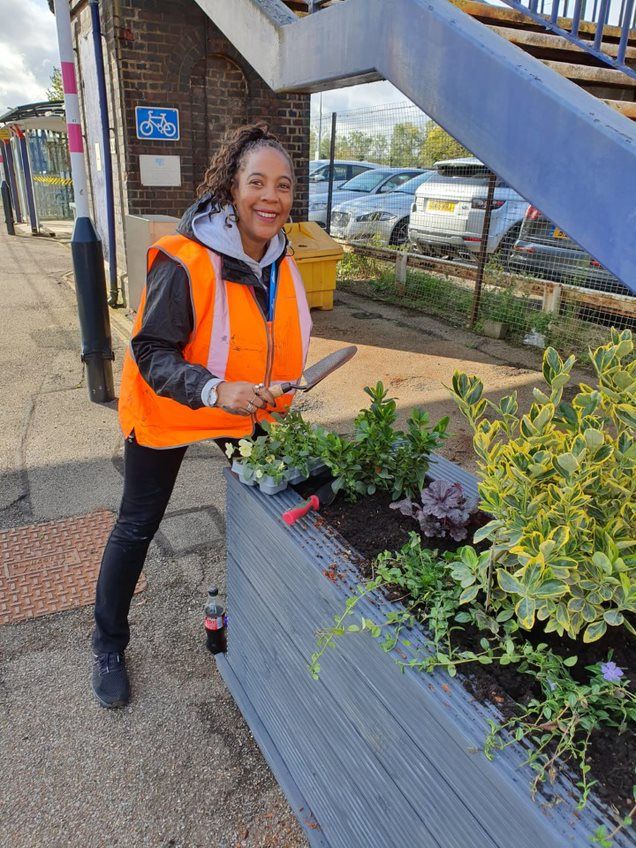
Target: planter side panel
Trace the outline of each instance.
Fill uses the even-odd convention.
[[[384,655],[367,636],[351,636],[340,649],[327,653],[320,682],[312,681],[307,670],[317,630],[329,623],[344,606],[343,593],[323,577],[322,570],[330,564],[329,553],[317,565],[315,548],[303,547],[302,533],[293,533],[274,517],[283,499],[268,502],[231,480],[228,487],[228,601],[230,613],[229,662],[306,798],[333,848],[384,848],[426,844],[443,848],[509,848],[511,814],[516,824],[515,848],[561,848],[565,845],[530,800],[525,776],[512,782],[474,749],[474,739],[461,734],[450,717],[454,706],[428,691],[416,674],[401,674],[392,657]],[[476,728],[476,736],[483,738],[483,728]]]

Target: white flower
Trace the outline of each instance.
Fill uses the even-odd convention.
[[[239,442],[239,452],[241,456],[246,458],[251,456],[253,447],[252,443],[245,439],[241,439]]]
[[[255,473],[255,477],[258,479],[260,479],[264,476],[264,472],[260,469],[257,469]]]
[[[228,442],[227,441],[225,448],[225,452],[227,457],[230,458],[232,457],[235,451],[235,447],[232,443]]]

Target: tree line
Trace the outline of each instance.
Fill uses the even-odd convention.
[[[436,161],[472,155],[464,146],[433,122],[429,121],[423,128],[411,122],[396,123],[390,131],[368,132],[357,130],[340,133],[336,130],[335,159],[364,160],[388,166],[405,167],[431,167]],[[330,127],[323,124],[323,132],[320,141],[320,150],[317,158],[318,136],[317,126],[312,125],[310,133],[310,158],[328,159],[330,150]]]

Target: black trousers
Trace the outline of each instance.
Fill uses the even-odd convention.
[[[183,447],[157,450],[139,445],[132,437],[125,441],[124,456],[124,490],[118,517],[104,550],[97,584],[95,606],[95,627],[92,640],[94,653],[123,652],[128,644],[130,636],[128,617],[131,600],[145,561],[149,545],[158,529],[168,504],[187,448]]]
[[[92,639],[94,653],[123,652],[131,639],[128,618],[130,604],[145,561],[149,546],[160,525],[171,496],[187,447],[157,449],[140,446],[132,436],[126,440],[124,450],[124,491],[117,520],[107,542],[103,555],[97,584],[95,606],[95,626]],[[227,442],[237,444],[238,439],[224,438],[215,441],[223,451]],[[254,435],[261,435],[264,431],[257,425]]]

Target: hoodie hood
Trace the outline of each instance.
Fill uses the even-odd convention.
[[[234,269],[239,265],[247,266],[246,270],[260,282],[263,276],[263,270],[284,257],[287,251],[288,240],[283,230],[279,231],[270,241],[263,257],[259,262],[245,254],[237,225],[232,219],[235,210],[232,205],[222,206],[208,193],[192,205],[183,216],[177,230],[180,234],[197,241],[230,261],[225,264]]]

